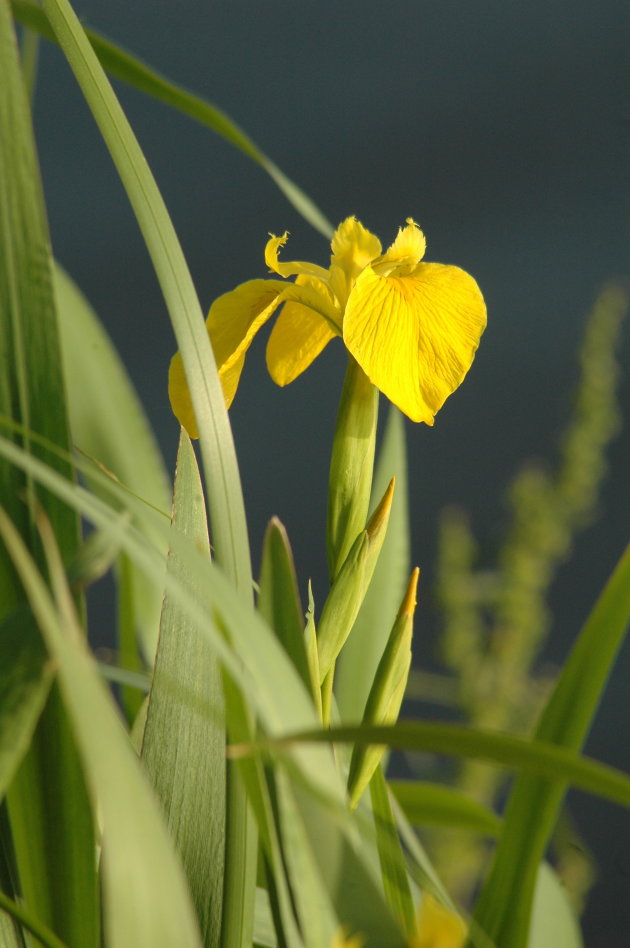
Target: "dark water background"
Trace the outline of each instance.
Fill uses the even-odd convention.
[[[353,212],[387,245],[407,216],[413,216],[428,236],[427,259],[458,264],[475,275],[488,301],[489,325],[469,378],[442,410],[433,429],[408,424],[414,560],[422,565],[422,599],[416,655],[426,662],[437,625],[432,604],[437,512],[449,502],[467,507],[483,550],[492,554],[504,519],[503,489],[519,463],[535,456],[553,461],[555,440],[568,414],[584,317],[605,280],[628,271],[627,137],[627,25],[623,3],[512,0],[377,3],[372,0],[177,2],[83,0],[75,5],[84,23],[128,47],[166,75],[221,106],[312,196],[335,224]],[[125,359],[172,467],[178,434],[166,398],[166,371],[174,344],[163,303],[134,219],[96,129],[57,50],[44,48],[36,107],[37,132],[56,255],[89,296]],[[329,247],[296,214],[261,170],[207,131],[126,89],[116,87],[172,214],[204,306],[243,279],[266,275],[262,255],[267,232],[291,231],[290,257],[327,263]],[[324,518],[328,452],[344,364],[340,345],[333,345],[291,389],[278,390],[265,374],[262,339],[252,348],[232,414],[250,522],[255,570],[265,523],[272,513],[281,516],[293,540],[303,588],[309,575],[324,597]],[[573,558],[562,567],[553,589],[554,629],[544,660],[560,662],[628,539],[630,441],[627,428],[615,439],[598,522],[580,535]],[[600,861],[600,882],[584,921],[587,945],[630,945],[630,817],[622,810],[576,794],[573,811]],[[588,753],[630,771],[629,698],[630,651],[624,649],[588,744]],[[627,413],[630,400],[627,375],[620,394]],[[108,608],[106,586],[94,610]],[[628,329],[622,355],[628,363]]]

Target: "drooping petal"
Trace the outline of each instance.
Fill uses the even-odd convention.
[[[170,363],[168,381],[168,390],[171,407],[179,422],[185,429],[191,438],[195,439],[199,437],[198,429],[180,352],[177,352]],[[231,404],[236,390],[245,359],[245,353],[225,371],[220,373],[220,377],[227,408]]]
[[[426,250],[426,240],[424,234],[411,218],[407,218],[405,227],[400,227],[397,236],[384,255],[374,262],[373,269],[380,275],[389,275],[395,272],[398,275],[407,275],[422,259]]]
[[[288,240],[288,231],[280,237],[271,234],[265,248],[265,261],[270,270],[285,278],[298,274],[309,275],[325,282],[327,281],[328,273],[323,267],[303,261],[282,262],[278,258],[278,251]]]
[[[434,416],[446,399],[460,384],[470,367],[486,322],[486,307],[478,286],[472,277],[457,267],[420,263],[408,276],[380,276],[369,267],[359,276],[347,304],[343,325],[343,335],[346,346],[374,384],[411,419],[432,425]]]
[[[184,369],[181,354],[178,350],[171,360],[168,375],[168,394],[172,410],[181,425],[188,433],[191,438],[198,438],[199,434]]]
[[[219,371],[224,372],[247,351],[255,334],[266,321],[271,317],[278,306],[286,285],[279,280],[253,280],[239,285],[233,290],[217,298],[211,306],[206,323]]]
[[[256,332],[267,321],[277,308],[286,285],[280,281],[266,280],[254,280],[240,285],[234,290],[222,295],[212,304],[206,323],[222,385],[227,407],[231,404],[237,388],[246,353]],[[179,352],[172,359],[169,371],[169,397],[173,412],[192,438],[198,437],[198,431],[181,356]]]
[[[271,333],[266,350],[266,359],[269,372],[276,384],[283,386],[288,384],[306,370],[331,339],[340,332],[334,330],[330,323],[311,307],[304,303],[290,300],[284,304]],[[297,291],[298,286],[311,289],[319,295],[319,283],[305,276],[298,276],[294,285]],[[330,306],[332,307],[332,299],[329,294]]]

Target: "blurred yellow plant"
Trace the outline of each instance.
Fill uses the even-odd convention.
[[[462,919],[454,912],[439,902],[429,893],[424,893],[418,916],[418,929],[410,941],[410,948],[463,948],[467,933],[466,927]]]
[[[427,240],[410,217],[385,254],[378,239],[352,216],[339,225],[332,239],[330,269],[306,262],[281,262],[277,254],[289,236],[271,236],[265,248],[265,261],[272,272],[283,278],[296,277],[288,284],[277,279],[252,280],[219,297],[212,305],[206,322],[228,408],[236,392],[246,353],[256,332],[282,306],[267,345],[267,366],[274,381],[283,387],[306,370],[331,339],[338,335],[371,382],[412,420],[433,425],[434,415],[463,380],[471,364],[486,322],[486,306],[476,281],[456,266],[422,262]],[[180,353],[172,359],[169,375],[169,395],[174,413],[193,438],[198,433]]]

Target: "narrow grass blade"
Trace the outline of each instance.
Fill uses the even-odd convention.
[[[223,394],[203,317],[188,268],[164,203],[141,150],[111,87],[79,22],[67,0],[44,0],[44,10],[86,99],[116,166],[139,224],[159,281],[183,360],[199,432],[216,560],[246,601],[253,599],[249,543],[239,472]],[[224,948],[249,948],[253,923],[253,907],[255,876],[255,827],[249,816],[244,789],[238,780],[228,782],[228,831],[230,858],[235,857],[240,873],[227,872],[224,905],[227,928],[224,932]]]
[[[145,413],[126,370],[97,316],[79,289],[61,267],[55,266],[55,288],[58,306],[60,335],[72,439],[79,449],[101,464],[131,490],[146,501],[166,513],[170,505],[170,485],[162,457]],[[162,596],[136,571],[132,568],[130,593],[134,611],[132,621],[140,636],[146,656],[151,660],[155,649]],[[89,482],[92,489],[98,492],[93,478]]]
[[[501,823],[498,816],[475,800],[452,788],[427,782],[406,780],[389,780],[388,784],[410,823],[417,825],[440,825],[459,828],[490,836],[497,836]]]
[[[0,412],[66,450],[69,442],[52,275],[52,260],[45,210],[27,97],[8,2],[0,0],[0,244]],[[22,895],[30,910],[71,945],[89,948],[98,942],[98,913],[93,831],[86,794],[64,712],[54,687],[39,721],[31,747],[9,789],[8,805]],[[27,546],[41,564],[38,536],[34,528],[34,511],[39,504],[46,508],[65,561],[73,559],[79,545],[79,522],[75,513],[6,462],[0,464],[0,495]],[[0,619],[22,600],[24,595],[7,553],[0,548]],[[15,436],[28,452],[43,458],[66,477],[73,477],[72,465],[27,436]],[[71,839],[70,827],[76,828],[77,838]]]
[[[349,722],[361,720],[376,671],[401,601],[409,575],[410,550],[408,504],[407,469],[404,422],[402,414],[391,406],[375,472],[372,490],[372,507],[376,506],[392,477],[396,477],[396,486],[386,536],[372,580],[360,611],[336,666],[335,691],[341,719]]]
[[[189,883],[205,948],[214,948],[220,944],[225,847],[225,797],[226,775],[225,731],[221,677],[216,657],[204,635],[167,596],[163,607],[159,639],[142,748],[142,756],[165,813],[172,837],[180,854]],[[179,447],[173,499],[172,528],[190,538],[210,558],[210,550],[202,488],[192,445],[182,430]],[[186,582],[186,572],[174,554],[169,554],[168,569]]]
[[[489,874],[475,909],[475,919],[490,937],[511,948],[526,946],[530,914],[537,873],[568,785],[574,782],[568,768],[549,775],[553,782],[522,776],[513,786],[506,809],[503,828]],[[552,742],[564,753],[576,752],[582,747],[619,648],[626,633],[630,616],[630,547],[628,547],[595,605],[565,665],[541,718],[536,734],[536,743]]]
[[[36,919],[17,902],[9,898],[4,892],[0,891],[0,945],[4,948],[23,948],[24,942],[16,930],[15,923],[35,937],[37,944],[49,948],[68,948],[65,944],[49,929]],[[1,913],[7,912],[6,916]]]
[[[299,920],[305,948],[330,948],[336,931],[339,927],[321,872],[321,868],[314,859],[307,833],[294,798],[293,789],[287,774],[281,768],[275,768],[274,775],[279,824],[288,877]]]
[[[0,85],[0,411],[66,449],[69,444],[52,278],[51,251],[29,109],[8,4],[3,0],[0,4],[0,60],[2,64],[2,81]],[[0,495],[24,536],[30,536],[35,546],[32,516],[35,500],[34,486],[8,464],[0,466]],[[44,493],[37,501],[46,505],[65,557],[73,556],[78,543],[78,524],[76,516],[66,507]],[[8,611],[20,598],[5,556],[0,558],[0,608]],[[22,443],[57,469],[70,474],[71,466],[25,439]]]
[[[27,606],[22,604],[0,622],[0,799],[2,799],[15,774],[17,768],[27,752],[36,726],[45,704],[52,682],[52,671],[43,648],[39,631]]]
[[[207,496],[211,516],[214,546],[217,560],[244,595],[251,596],[251,572],[249,562],[249,548],[239,475],[227,412],[202,314],[189,271],[167,210],[135,137],[75,14],[66,0],[45,0],[44,9],[102,134],[125,188],[156,271],[185,365],[200,432],[200,442],[205,469]]]
[[[415,910],[404,855],[390,803],[389,794],[382,767],[378,765],[370,783],[371,802],[385,894],[394,915],[399,921],[404,931],[409,935],[415,930]]]
[[[443,755],[467,757],[490,761],[509,770],[520,770],[573,785],[581,789],[624,806],[630,807],[630,777],[613,768],[579,755],[574,751],[540,739],[530,740],[492,731],[484,731],[460,725],[405,721],[389,726],[345,726],[309,731],[285,733],[282,737],[257,743],[256,749],[269,745],[289,746],[295,743],[351,743],[384,744],[392,748]],[[242,748],[243,753],[249,752],[249,748]]]
[[[225,113],[207,101],[187,91],[165,78],[135,57],[93,31],[86,31],[86,35],[105,70],[118,79],[187,115],[194,120],[210,129],[262,167],[270,176],[287,199],[307,222],[329,239],[333,231],[332,225],[302,189],[283,173]],[[55,41],[55,35],[38,5],[22,0],[12,0],[11,5],[16,19],[49,40]]]
[[[100,808],[104,829],[101,868],[104,890],[106,944],[112,948],[170,948],[178,944],[200,948],[201,944],[183,873],[155,801],[120,723],[114,704],[83,644],[54,538],[46,521],[41,522],[44,545],[47,553],[56,602],[52,599],[40,574],[14,527],[4,513],[0,511],[0,531],[19,573],[49,651],[57,667],[63,700],[74,729],[96,809]]]

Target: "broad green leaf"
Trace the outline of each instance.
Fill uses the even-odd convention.
[[[204,946],[214,948],[220,944],[224,865],[226,765],[222,685],[219,666],[206,638],[167,595],[163,606],[159,638],[142,748],[142,757],[163,808],[171,834],[182,860],[195,906]],[[191,441],[182,429],[179,448],[173,498],[172,528],[190,538],[210,558],[205,506],[199,475]],[[170,553],[167,568],[186,582],[186,571],[174,555]]]
[[[0,412],[66,450],[69,442],[52,276],[52,257],[28,101],[7,0],[0,0],[0,379]],[[98,942],[98,913],[93,831],[83,781],[63,710],[53,686],[30,747],[8,792],[8,806],[21,890],[26,906],[71,946],[90,948]],[[76,514],[7,463],[0,463],[0,496],[30,550],[41,564],[39,544],[33,525],[35,508],[43,505],[53,525],[64,560],[70,561],[78,549],[79,523]],[[6,553],[0,546],[0,620],[25,597]],[[16,435],[16,440],[66,476],[72,477],[71,465],[26,436]],[[68,828],[77,828],[73,839]]]
[[[394,915],[400,922],[407,934],[411,934],[415,927],[415,910],[404,855],[390,803],[389,794],[382,767],[378,766],[373,775],[370,785],[371,802],[385,894]]]
[[[311,688],[311,681],[305,643],[303,612],[300,601],[292,553],[285,527],[276,517],[270,521],[264,537],[259,584],[258,606],[259,610],[282,644],[307,688]]]
[[[113,91],[77,18],[67,0],[43,0],[44,10],[79,84],[109,150],[135,214],[157,275],[182,357],[199,431],[214,548],[217,561],[245,601],[252,600],[252,584],[248,534],[240,478],[226,406],[203,316],[189,271],[165,205],[142,152]],[[230,859],[235,858],[238,873],[227,868],[224,901],[224,926],[223,943],[226,948],[249,948],[251,941],[256,868],[255,828],[250,816],[241,782],[236,779],[228,781],[228,831]]]
[[[526,944],[532,903],[538,870],[568,785],[575,782],[568,766],[565,771],[547,774],[554,782],[524,775],[515,782],[509,797],[501,833],[490,871],[475,909],[475,918],[488,935],[500,943],[520,948]],[[532,745],[557,746],[560,753],[577,755],[584,742],[618,651],[627,630],[630,616],[630,545],[626,550],[600,596],[564,666],[541,718]],[[608,775],[621,791],[618,802],[629,803],[619,778],[610,770]],[[603,795],[603,780],[597,792]]]
[[[74,729],[81,759],[87,775],[95,810],[101,812],[104,829],[101,865],[104,894],[104,924],[108,948],[170,948],[174,945],[202,946],[181,866],[176,857],[157,804],[119,720],[115,706],[83,643],[62,566],[49,525],[42,520],[42,534],[55,594],[54,602],[33,561],[15,529],[4,513],[0,511],[0,530],[21,578],[50,654],[57,667],[63,701]]]
[[[459,791],[449,787],[427,782],[407,780],[389,780],[389,786],[409,821],[415,825],[441,825],[461,828],[486,835],[497,836],[501,823],[499,817],[486,807]]]
[[[148,503],[167,513],[170,505],[170,489],[164,463],[151,428],[129,377],[102,324],[82,293],[61,267],[55,267],[55,281],[62,352],[72,439],[76,446],[111,472],[130,490]],[[133,568],[129,580],[134,613],[132,621],[140,635],[146,656],[151,660],[155,649],[162,596]],[[94,480],[88,478],[91,488],[95,489]]]
[[[392,477],[396,476],[396,484],[387,533],[371,583],[358,616],[336,666],[335,690],[340,717],[344,721],[358,721],[362,719],[366,701],[382,654],[393,624],[408,580],[410,553],[407,471],[404,422],[402,414],[393,405],[389,411],[387,424],[377,462],[372,490],[372,507],[376,506]]]
[[[215,106],[165,78],[133,56],[93,31],[86,31],[86,35],[105,70],[133,87],[182,112],[201,124],[207,127],[244,153],[267,172],[287,199],[309,224],[328,238],[332,237],[333,227],[314,203],[296,184],[281,171],[227,115]],[[10,0],[14,14],[19,21],[48,39],[55,41],[55,36],[38,6],[24,0]]]
[[[526,948],[582,948],[583,942],[578,922],[559,879],[553,870],[546,862],[541,862],[538,871],[532,913],[531,927]]]

